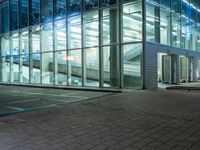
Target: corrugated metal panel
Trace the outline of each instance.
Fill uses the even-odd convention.
[[[177,48],[172,47],[160,44],[152,43],[147,42],[144,51],[144,73],[145,71],[144,80],[144,85],[146,89],[156,88],[157,86],[157,53],[162,52],[160,53],[176,54],[177,56],[184,55],[189,57],[193,57],[194,59],[194,66],[193,64],[194,70],[197,70],[198,64],[198,60],[200,57],[200,53],[198,52],[191,51],[183,49]],[[195,82],[197,80],[196,73],[194,73],[194,78]]]

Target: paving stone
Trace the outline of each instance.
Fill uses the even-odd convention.
[[[109,94],[86,101],[81,101],[44,109],[37,110],[9,116],[0,117],[0,150],[29,150],[27,149],[36,150],[67,150],[80,150],[89,149],[128,150],[152,150],[185,149],[200,150],[200,111],[199,113],[200,103],[199,99],[200,93],[194,92],[171,91],[161,90],[143,90],[120,93]],[[15,87],[0,86],[0,104],[6,104],[5,98],[10,102],[26,98],[33,99],[36,95],[24,95],[23,92],[31,92],[42,93],[38,96],[45,101],[49,100],[53,101],[53,98],[46,95],[53,94],[67,96],[68,92],[72,93],[75,91],[59,90],[53,89],[49,90],[33,88],[27,88],[19,87],[18,91],[22,91],[22,93],[9,94],[8,91],[16,91]],[[91,92],[82,91],[78,94],[89,97],[98,96],[102,96],[102,93],[99,94]],[[58,97],[54,98],[58,102]]]

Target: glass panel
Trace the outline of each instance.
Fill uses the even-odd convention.
[[[147,41],[154,42],[159,42],[159,34],[157,33],[159,33],[158,29],[159,30],[159,12],[158,10],[160,9],[156,6],[150,5],[147,5],[146,14],[146,32],[147,36],[146,34]]]
[[[170,45],[170,12],[166,11],[163,9],[161,9],[160,12],[160,43],[163,44]]]
[[[198,34],[197,37],[197,51],[200,52],[200,34]]]
[[[110,44],[116,44],[118,41],[118,9],[115,7],[107,9],[105,9],[103,11],[102,29],[102,43],[103,45]]]
[[[54,0],[54,19],[57,19],[64,18],[65,14],[66,7],[66,3],[65,0]]]
[[[21,55],[20,58],[20,82],[27,83],[29,83],[29,55]]]
[[[13,55],[13,72],[14,78],[14,82],[19,82],[19,74],[20,76],[19,71],[19,55]]]
[[[102,48],[103,52],[103,59],[102,57],[103,63],[103,86],[106,87],[118,87],[120,83],[118,82],[120,81],[119,78],[119,71],[120,73],[119,64],[119,50],[117,46],[107,46],[109,47],[104,47]]]
[[[180,16],[178,15],[172,14],[172,46],[179,47],[180,47]]]
[[[95,12],[91,12],[83,15],[83,30],[84,38],[83,36],[84,44],[82,44],[86,47],[94,46],[99,45],[99,26],[98,17],[98,13],[96,10]]]
[[[171,0],[160,0],[160,4],[165,7],[170,8],[171,2]]]
[[[183,17],[182,16],[181,25],[182,23],[181,32],[181,48],[189,49],[190,43],[190,32],[189,34],[190,26],[190,21],[186,19]]]
[[[40,1],[41,5],[41,9],[40,7],[41,13],[40,23],[41,22],[47,22],[52,20],[53,12],[53,0],[42,0]]]
[[[16,33],[12,33],[11,38],[11,48],[10,49],[11,55],[16,56],[20,55],[19,54],[19,35],[17,31]]]
[[[30,24],[33,25],[40,23],[39,22],[40,16],[40,0],[30,0],[31,7],[30,8]]]
[[[68,76],[69,74],[68,81],[69,85],[78,86],[82,86],[82,59],[81,50],[71,50],[69,51],[68,52],[68,58],[67,56],[68,64]]]
[[[68,48],[70,49],[77,48],[81,48],[82,43],[81,40],[82,40],[81,37],[81,16],[74,16],[76,17],[72,17],[68,19]]]
[[[40,83],[40,53],[38,53],[30,55],[30,75],[31,79],[30,79],[31,81],[29,82],[34,83],[38,83],[36,84]]]
[[[139,0],[132,3],[124,4],[123,7],[122,22],[123,20],[122,31],[122,40],[123,42],[140,41],[142,40],[142,9],[142,5],[140,0]]]
[[[42,60],[41,64],[42,68],[42,84],[53,84],[54,82],[54,72],[53,74],[54,70],[54,66],[53,61],[54,63],[53,58],[53,53],[44,53],[40,54],[42,55],[41,61]]]
[[[173,11],[179,14],[181,13],[181,0],[171,0],[171,4],[172,8]]]
[[[86,86],[99,86],[99,49],[97,48],[87,48],[89,49],[84,49],[84,64],[85,62],[84,66],[85,66],[84,70],[84,74],[85,80],[84,82]]]
[[[141,67],[141,58],[142,48],[142,44],[130,44],[128,45],[124,45],[123,48],[123,65],[124,83],[124,87],[129,87],[142,88],[142,84]]]
[[[9,57],[10,55],[10,50],[9,43],[10,43],[9,39],[9,35],[7,34],[4,35],[4,33],[1,37],[1,56],[5,56]]]
[[[87,11],[90,10],[97,8],[98,8],[98,0],[83,0],[83,9]]]
[[[67,85],[67,58],[66,51],[57,51],[59,52],[55,52],[55,84],[60,85]]]
[[[10,80],[10,56],[6,57],[1,57],[1,81],[4,82],[9,82]]]
[[[28,1],[26,0],[21,0],[20,3],[20,28],[23,28],[28,26]]]
[[[18,29],[18,0],[13,0],[11,1],[10,2],[10,12],[11,14],[10,15],[11,19],[10,24],[11,22],[10,26],[11,30],[15,30]]]
[[[68,15],[74,15],[80,13],[81,7],[81,0],[68,0]]]
[[[54,37],[55,35],[55,50],[66,50],[66,20],[64,19],[62,20],[56,21],[54,24],[54,29],[55,33]]]
[[[101,0],[103,1],[99,1],[101,2],[101,6],[105,7],[106,6],[112,5],[117,3],[117,0]]]
[[[8,1],[4,1],[6,2],[2,2],[0,6],[1,10],[1,14],[0,12],[1,16],[1,18],[4,18],[2,19],[1,20],[0,22],[1,26],[1,32],[4,33],[8,32],[9,30],[9,12],[8,14],[9,10],[9,6]]]
[[[189,0],[185,0],[183,1],[182,2],[182,16],[183,16],[188,19],[191,19],[191,9],[189,4]]]
[[[41,31],[40,26],[34,26],[36,27],[32,27],[31,30],[31,44],[32,48],[31,46],[31,52],[33,53],[40,52],[40,29]]]
[[[41,40],[42,52],[51,51],[53,51],[53,28],[52,23],[47,23],[49,24],[45,24],[41,26]]]
[[[197,41],[196,36],[196,23],[192,22],[191,25],[191,29],[190,33],[191,39],[191,44],[190,49],[194,51],[196,50],[196,39]]]
[[[22,30],[20,34],[20,47],[21,45],[20,49],[20,53],[21,55],[25,55],[25,56],[29,55],[29,30],[27,29],[23,30]]]

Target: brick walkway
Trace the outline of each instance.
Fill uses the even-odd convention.
[[[135,150],[139,149],[146,150],[151,150],[155,149],[162,150],[168,150],[172,149],[177,150],[183,150],[187,149],[196,150],[200,150],[200,91],[191,92],[170,90],[149,90],[144,91],[140,91],[126,92],[105,96],[83,101],[61,105],[57,107],[53,107],[36,111],[21,113],[4,117],[0,117],[0,150],[84,150],[102,150],[106,149],[111,150]],[[0,101],[4,100],[0,94]]]

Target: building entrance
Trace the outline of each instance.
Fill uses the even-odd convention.
[[[157,64],[158,68],[156,69],[158,69],[157,73],[158,71],[158,82],[161,83],[172,84],[176,84],[177,82],[176,74],[177,68],[177,56],[173,54],[162,53],[158,53],[158,60]]]

